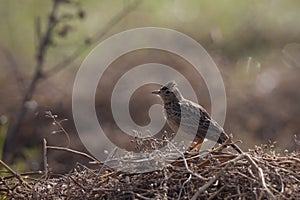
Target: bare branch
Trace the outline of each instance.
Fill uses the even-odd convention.
[[[55,0],[52,7],[50,14],[48,18],[48,22],[46,30],[44,35],[38,36],[40,39],[38,42],[35,71],[32,79],[25,93],[20,107],[17,113],[16,117],[10,125],[7,136],[4,148],[5,152],[10,152],[13,145],[11,145],[16,137],[20,129],[23,120],[27,112],[26,103],[31,100],[36,89],[38,82],[47,78],[55,74],[66,67],[72,62],[88,48],[92,43],[97,41],[101,39],[107,34],[112,27],[120,21],[130,12],[138,6],[141,1],[137,0],[132,3],[118,14],[110,20],[110,22],[103,27],[100,32],[96,33],[90,40],[90,41],[85,43],[81,46],[76,49],[71,55],[56,65],[49,71],[45,72],[43,69],[45,57],[46,57],[48,49],[51,45],[53,34],[54,29],[58,23],[57,16],[57,12],[59,5],[65,3],[65,1],[61,1]],[[39,29],[39,22],[36,22],[36,29]],[[40,31],[36,30],[38,35],[39,35]],[[9,156],[6,160],[10,160]]]
[[[32,79],[24,95],[22,102],[15,119],[14,121],[10,126],[8,130],[8,134],[6,140],[5,151],[10,151],[13,145],[11,145],[16,137],[20,129],[23,120],[27,112],[26,102],[30,101],[31,100],[37,86],[38,81],[43,77],[42,75],[43,71],[42,70],[44,63],[44,59],[46,55],[48,47],[50,46],[51,42],[52,33],[54,28],[57,23],[56,18],[56,13],[58,8],[59,2],[60,1],[52,1],[54,2],[48,19],[48,23],[45,35],[41,39],[39,43],[37,56],[36,58],[37,62],[35,67],[35,71]]]
[[[22,176],[17,173],[12,169],[5,163],[1,160],[0,159],[0,164],[5,168],[13,175],[23,184],[28,188],[30,189],[32,188],[31,185],[28,184],[22,177]]]
[[[192,198],[192,200],[196,200],[198,196],[202,193],[214,183],[220,176],[224,174],[224,171],[228,169],[229,166],[233,165],[239,160],[243,159],[246,155],[247,154],[241,154],[239,155],[235,158],[231,160],[227,163],[225,167],[218,171],[218,173],[211,178],[208,182],[199,188],[197,192],[196,192]]]
[[[260,177],[262,185],[266,191],[270,196],[273,199],[275,199],[275,196],[273,194],[267,186],[265,180],[264,174],[263,171],[254,161],[248,154],[245,154],[246,157],[249,161],[253,167],[257,169],[259,177]]]
[[[49,171],[48,165],[47,150],[47,142],[45,138],[43,140],[43,150],[44,164],[45,180],[48,179]]]
[[[100,31],[93,36],[87,41],[86,41],[65,59],[57,64],[49,70],[48,71],[44,73],[45,77],[50,77],[55,74],[62,70],[71,63],[79,57],[83,52],[87,50],[87,48],[96,42],[102,39],[111,29],[127,15],[138,6],[141,2],[142,1],[136,0],[111,19]]]
[[[51,146],[47,146],[47,149],[57,150],[69,152],[79,155],[83,156],[91,160],[91,161],[99,163],[100,162],[91,156],[83,152],[78,151],[71,149],[63,147]]]
[[[67,139],[67,147],[69,147],[71,142],[71,141],[70,137],[68,133],[62,125],[61,122],[65,120],[63,120],[57,121],[56,117],[57,119],[56,115],[53,115],[51,111],[46,111],[46,116],[52,119],[53,120],[53,124],[57,126],[58,128],[59,126],[60,131],[63,132]]]

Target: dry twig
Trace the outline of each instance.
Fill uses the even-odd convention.
[[[78,151],[68,148],[64,147],[50,146],[45,147],[48,149],[57,150],[69,152],[79,155],[83,156],[89,159],[94,162],[99,163],[99,161],[91,156],[83,152]]]
[[[30,189],[33,187],[25,181],[22,177],[23,176],[21,176],[12,169],[4,162],[1,160],[0,159],[0,164],[5,168],[15,177],[24,185],[28,188]]]

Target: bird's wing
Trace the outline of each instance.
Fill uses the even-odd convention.
[[[206,138],[214,141],[218,141],[220,136],[224,131],[222,127],[215,121],[211,118],[207,111],[201,106],[195,103],[188,100],[187,100],[180,102],[181,116],[181,126],[185,132],[189,132],[190,131],[195,132],[196,129],[197,131],[196,137],[197,136],[202,138],[206,137]]]

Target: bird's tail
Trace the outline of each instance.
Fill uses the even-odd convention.
[[[231,144],[231,147],[236,150],[239,154],[242,154],[244,152],[235,144]]]
[[[224,132],[222,132],[217,142],[220,144],[222,144],[228,140],[229,136]],[[236,144],[233,143],[229,145],[231,146],[231,147],[240,154],[244,153],[243,152]]]

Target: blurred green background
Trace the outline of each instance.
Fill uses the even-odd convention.
[[[84,1],[62,0],[58,11],[61,21],[54,31],[54,35],[44,63],[44,68],[46,72],[65,59],[78,49],[82,49],[74,61],[63,66],[46,78],[41,78],[34,93],[32,101],[27,102],[28,111],[22,123],[21,128],[13,143],[7,144],[14,147],[13,151],[5,152],[12,155],[15,167],[24,170],[39,170],[42,162],[42,138],[47,138],[49,144],[62,146],[66,144],[64,134],[50,134],[58,128],[52,125],[52,121],[45,117],[45,111],[50,110],[61,119],[69,119],[63,124],[71,137],[71,148],[86,151],[78,138],[72,119],[71,104],[72,86],[78,68],[88,52],[100,42],[114,34],[132,28],[150,26],[170,28],[186,34],[196,40],[206,49],[218,66],[225,83],[228,104],[225,131],[234,134],[234,140],[242,140],[241,147],[245,150],[258,145],[276,141],[276,147],[278,151],[299,149],[293,136],[299,134],[300,118],[300,94],[299,90],[300,78],[300,28],[299,24],[300,14],[300,1],[292,0],[281,1],[277,0],[262,1],[258,0],[237,1],[231,0],[214,1],[204,0],[178,1],[180,0],[151,1],[141,0],[135,8],[127,9],[136,1],[128,0],[104,1],[88,0]],[[13,0],[8,1],[0,0],[0,119],[1,125],[0,134],[0,145],[3,145],[8,124],[12,123],[21,103],[23,96],[35,70],[39,33],[43,35],[47,24],[47,20],[53,1],[25,0],[27,1]],[[67,170],[81,158],[64,152],[49,152],[50,167],[57,171]],[[209,110],[210,103],[205,86],[201,85],[198,89],[205,92],[198,96],[200,103]],[[132,110],[133,114],[141,115],[141,119],[147,119],[139,107]],[[144,53],[141,57],[132,55],[133,59],[144,59]],[[101,103],[99,96],[98,107],[110,105]],[[141,103],[146,99],[136,99]],[[194,86],[198,83],[192,81]],[[117,72],[118,68],[112,68]],[[108,119],[107,124],[112,123]]]

